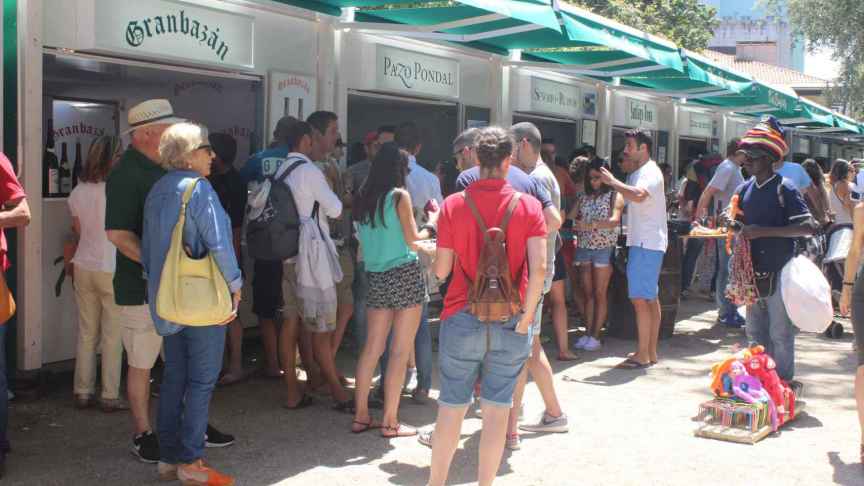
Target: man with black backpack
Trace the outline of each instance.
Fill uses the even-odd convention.
[[[281,320],[282,297],[281,286],[283,269],[281,260],[270,260],[259,258],[252,254],[254,264],[252,285],[253,299],[252,311],[258,317],[261,336],[264,349],[264,375],[271,378],[277,378],[282,376],[278,355],[278,333],[277,320]],[[248,184],[254,194],[258,185],[274,175],[291,151],[288,140],[289,130],[299,120],[290,116],[285,116],[279,120],[273,134],[273,143],[271,147],[252,156],[240,170],[241,179]]]
[[[506,130],[490,126],[477,133],[475,145],[482,178],[463,192],[451,195],[444,203],[438,225],[438,245],[435,269],[436,278],[442,280],[452,273],[453,277],[445,297],[439,341],[439,361],[441,384],[438,415],[435,427],[429,485],[440,486],[445,483],[453,456],[458,443],[463,419],[471,400],[475,382],[480,375],[483,427],[480,445],[478,483],[483,486],[492,484],[500,464],[514,388],[531,350],[533,334],[532,321],[542,293],[546,267],[546,228],[541,205],[535,198],[515,191],[506,181],[514,144]]]

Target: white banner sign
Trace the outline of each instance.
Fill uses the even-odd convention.
[[[712,137],[713,131],[713,124],[711,116],[705,114],[692,112],[688,112],[689,116],[689,122],[687,127],[687,134],[693,136],[709,138]]]
[[[209,64],[239,67],[249,69],[253,68],[254,21],[252,17],[172,0],[95,0],[94,48],[104,50],[115,51]]]
[[[288,114],[304,121],[312,112],[316,111],[317,91],[317,79],[312,77],[279,72],[270,72],[269,89],[269,125],[270,129],[267,135],[269,141],[280,118]]]
[[[625,122],[627,126],[644,128],[657,130],[658,126],[658,114],[656,105],[636,99],[627,98],[625,117]]]
[[[532,77],[531,96],[531,111],[535,112],[556,114],[572,118],[578,117],[580,109],[580,89],[576,86],[566,84],[548,80],[542,78]]]
[[[817,151],[816,155],[822,157],[828,157],[829,155],[829,145],[826,143],[821,143],[821,142],[817,144]]]
[[[378,89],[389,91],[397,91],[451,98],[459,98],[460,89],[460,66],[458,61],[435,56],[378,45],[377,50],[376,75],[376,85]]]
[[[801,154],[805,154],[809,155],[811,146],[809,138],[798,138],[797,141],[798,141],[797,148],[797,152]]]

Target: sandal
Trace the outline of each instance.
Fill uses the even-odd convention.
[[[308,406],[313,405],[316,401],[311,395],[304,394],[300,401],[294,406],[289,406],[287,403],[283,404],[283,408],[290,410],[297,410],[308,407]]]
[[[390,439],[402,437],[409,437],[417,435],[418,431],[412,427],[399,423],[395,426],[382,426],[382,431],[381,436],[386,439]]]
[[[344,413],[355,414],[354,399],[349,399],[341,402],[337,401],[332,407],[333,410],[339,412]]]
[[[351,432],[355,434],[359,434],[373,429],[377,429],[381,428],[381,424],[376,423],[371,417],[369,422],[363,422],[356,420],[352,420],[352,425]],[[352,426],[359,425],[362,427],[360,429],[356,429]]]
[[[644,369],[650,367],[652,363],[650,361],[646,363],[641,363],[632,358],[629,358],[615,366],[615,369],[633,370],[637,370]]]

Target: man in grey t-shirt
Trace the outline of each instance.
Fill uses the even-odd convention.
[[[540,343],[540,334],[543,298],[542,297],[535,316],[531,355],[519,377],[513,397],[514,408],[510,412],[507,437],[508,443],[518,436],[518,429],[534,432],[567,432],[569,428],[567,416],[562,410],[554,388],[553,373],[547,357]],[[511,129],[516,148],[513,160],[514,164],[543,185],[551,194],[554,207],[558,209],[558,218],[553,222],[547,221],[548,240],[546,278],[544,288],[544,294],[551,289],[554,272],[556,241],[561,222],[560,213],[560,188],[552,172],[542,161],[540,156],[541,134],[537,127],[531,123],[524,122],[514,125]],[[528,370],[532,374],[544,400],[545,410],[541,417],[534,423],[523,424],[517,428],[518,413],[527,380]]]
[[[697,217],[705,217],[708,213],[709,203],[715,208],[719,205],[722,211],[729,206],[730,201],[736,190],[745,181],[740,170],[745,158],[743,153],[737,153],[740,139],[734,138],[727,144],[727,159],[718,166],[713,177],[709,182],[698,203],[696,213]],[[715,299],[718,309],[718,322],[729,327],[742,327],[745,321],[736,308],[725,296],[725,289],[727,285],[729,276],[729,261],[732,257],[725,252],[725,245],[718,243],[718,271],[716,272]]]

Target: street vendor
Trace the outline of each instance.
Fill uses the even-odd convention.
[[[746,331],[750,345],[763,345],[768,354],[775,359],[778,376],[789,383],[794,375],[794,346],[795,332],[782,298],[780,274],[783,268],[795,255],[795,238],[809,236],[814,232],[817,226],[802,195],[792,183],[774,171],[773,165],[789,152],[783,136],[783,130],[776,118],[767,115],[741,139],[738,153],[744,156],[744,167],[753,177],[738,188],[741,211],[736,228],[740,235],[750,242],[751,258],[757,292],[756,302],[747,306]]]

